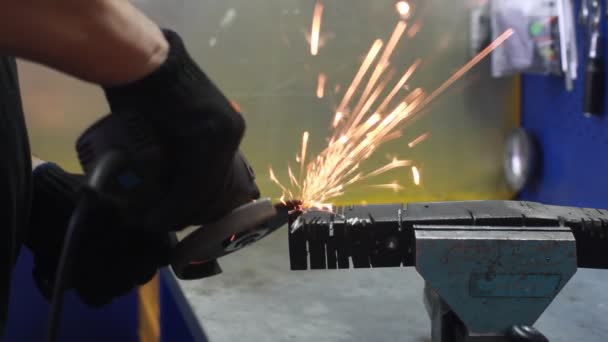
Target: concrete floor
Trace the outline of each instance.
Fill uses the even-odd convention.
[[[394,341],[417,342],[430,341],[430,325],[421,297],[423,282],[414,269],[389,269],[291,272],[289,266],[287,231],[282,230],[251,247],[219,260],[225,273],[216,277],[198,281],[179,282],[211,342],[254,341],[313,341],[317,342],[360,341]],[[598,342],[608,341],[608,271],[580,270],[535,325],[553,342],[569,342],[573,341]]]

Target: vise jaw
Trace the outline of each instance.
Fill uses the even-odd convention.
[[[532,326],[577,270],[577,255],[575,238],[568,227],[499,227],[443,225],[414,225],[415,237],[415,265],[418,272],[426,280],[425,303],[433,324],[432,335],[433,342],[445,342],[448,338],[445,324],[453,324],[454,316],[462,322],[464,327],[460,341],[502,341],[512,325]]]

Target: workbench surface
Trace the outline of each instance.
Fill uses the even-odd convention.
[[[180,285],[197,318],[211,342],[256,341],[328,342],[347,341],[357,342],[378,341],[398,341],[415,342],[430,341],[430,323],[422,301],[423,280],[413,268],[310,271],[289,271],[287,231],[283,229],[255,245],[219,260],[225,273],[209,279],[194,281],[179,281]],[[569,342],[573,341],[604,342],[608,333],[608,294],[605,290],[608,285],[608,271],[579,270],[563,291],[541,318],[536,326],[553,342]]]

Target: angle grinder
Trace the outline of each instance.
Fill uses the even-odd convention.
[[[108,115],[89,128],[78,140],[77,145],[78,156],[89,182],[90,187],[96,190],[100,198],[116,203],[116,207],[126,222],[136,222],[139,214],[149,208],[169,190],[171,173],[169,155],[161,138],[149,124],[138,115],[123,112]],[[284,204],[273,205],[270,199],[259,199],[259,192],[255,183],[255,174],[241,152],[236,152],[233,164],[234,177],[225,190],[230,192],[231,203],[228,203],[228,214],[212,223],[186,228],[181,231],[169,233],[173,248],[170,262],[175,273],[180,279],[199,279],[221,272],[216,261],[217,258],[236,251],[266,236],[287,223],[290,210],[294,205]]]

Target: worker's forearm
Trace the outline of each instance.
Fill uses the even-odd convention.
[[[155,70],[166,58],[168,45],[159,28],[126,0],[1,0],[0,4],[4,8],[0,12],[0,54],[13,55],[44,64],[79,78],[104,85],[118,85],[128,83],[143,77]]]

